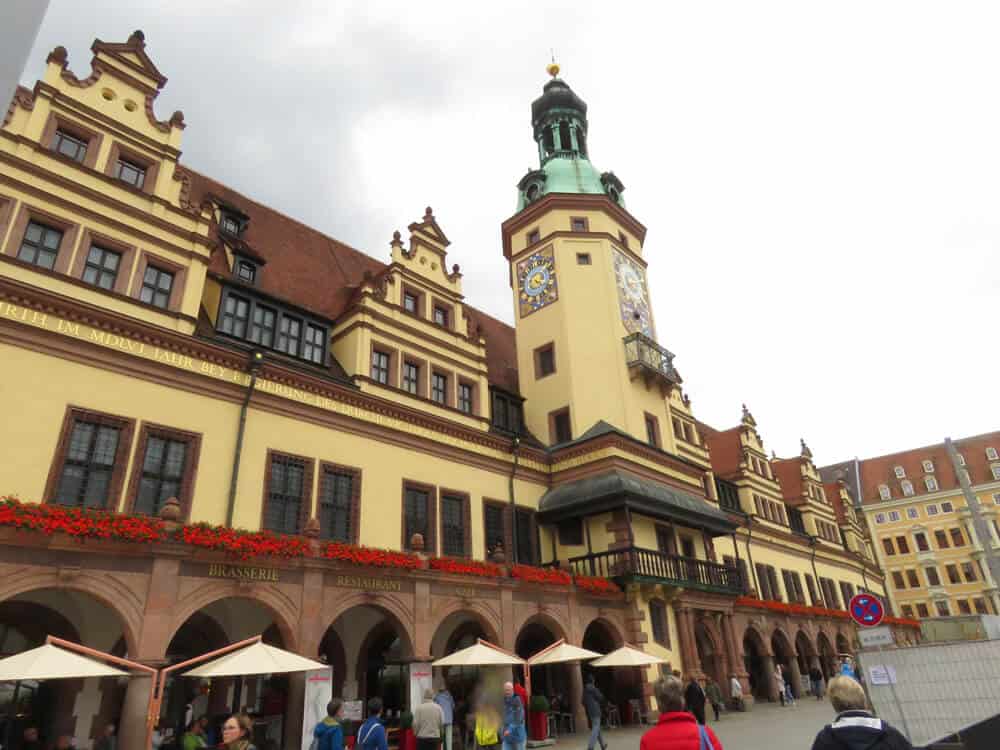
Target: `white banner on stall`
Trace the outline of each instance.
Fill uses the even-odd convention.
[[[424,690],[433,687],[433,677],[431,663],[410,663],[410,709],[411,711],[422,703]]]
[[[316,725],[327,716],[327,705],[332,698],[332,667],[319,670],[305,671],[305,692],[303,717],[302,750],[308,750],[313,740],[313,733]]]

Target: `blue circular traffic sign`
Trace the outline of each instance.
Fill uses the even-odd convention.
[[[881,601],[872,594],[860,593],[851,598],[848,609],[850,615],[854,622],[863,627],[875,627],[881,623],[885,615],[885,610]]]

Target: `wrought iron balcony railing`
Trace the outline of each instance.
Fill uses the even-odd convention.
[[[623,549],[610,550],[572,558],[567,561],[574,575],[597,576],[622,580],[639,579],[726,594],[739,595],[744,591],[742,576],[738,567],[694,558],[667,554],[660,551],[636,547],[631,547]]]
[[[681,377],[673,365],[674,355],[644,334],[637,332],[623,338],[627,365],[633,372],[661,379],[669,386],[679,385],[682,381]]]

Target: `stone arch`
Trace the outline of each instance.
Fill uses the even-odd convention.
[[[344,684],[347,660],[343,642],[333,629],[329,628],[323,636],[318,649],[318,654],[332,669],[333,674],[332,683],[332,696],[342,696],[344,692]]]
[[[837,666],[836,652],[828,635],[821,629],[818,633],[816,639],[817,652],[820,658],[820,667],[825,679],[828,680],[837,674]]]
[[[532,625],[538,625],[545,628],[554,636],[554,640],[561,638],[568,639],[568,634],[562,624],[554,617],[544,612],[538,612],[524,618],[515,628],[515,636],[514,651],[517,647],[517,642],[525,628]]]
[[[772,650],[774,658],[775,669],[781,669],[786,684],[790,687],[793,696],[800,697],[801,693],[801,675],[794,643],[785,630],[779,626],[775,626],[771,638]]]
[[[765,639],[758,627],[750,623],[744,631],[743,642],[744,668],[748,676],[751,694],[758,700],[774,700],[776,696],[773,689],[773,662],[771,656],[769,639]]]
[[[412,609],[402,598],[389,594],[380,593],[376,596],[369,592],[358,591],[341,596],[339,591],[330,606],[325,607],[322,619],[330,627],[342,616],[355,607],[364,606],[379,610],[385,615],[392,618],[405,636],[411,654],[417,646],[417,640],[414,625],[415,616]]]
[[[453,600],[439,610],[439,615],[430,628],[432,646],[437,641],[442,627],[445,627],[449,619],[453,619],[457,616],[465,615],[479,625],[485,635],[485,639],[495,644],[499,645],[500,636],[494,624],[499,622],[499,616],[493,609],[481,602],[467,602],[460,600]],[[445,654],[432,653],[436,658]]]
[[[526,658],[561,638],[566,638],[566,633],[561,624],[552,616],[544,612],[539,612],[526,618],[517,629],[515,637],[514,650],[521,658]],[[566,664],[557,664],[531,668],[532,691],[548,695],[561,694],[575,700],[575,691],[570,683],[571,678]]]
[[[297,629],[291,624],[298,622],[298,611],[285,595],[272,586],[263,586],[248,591],[237,584],[222,582],[205,584],[184,597],[178,610],[174,615],[167,640],[163,645],[164,650],[174,635],[189,618],[203,608],[218,601],[229,599],[250,601],[263,607],[271,614],[284,642],[284,648],[293,651],[298,649]]]
[[[43,590],[64,590],[75,591],[91,597],[113,612],[121,625],[128,656],[138,656],[138,633],[141,629],[142,613],[137,594],[111,575],[101,576],[80,573],[69,578],[61,578],[57,570],[48,570],[18,575],[19,571],[8,577],[6,585],[0,586],[0,603],[21,595]]]
[[[712,618],[706,616],[698,619],[694,626],[695,645],[702,672],[716,681],[720,686],[727,684],[726,674],[727,668],[724,641],[720,632]]]
[[[816,655],[815,649],[811,640],[804,629],[800,627],[795,636],[794,646],[797,654],[800,673],[807,674]]]
[[[583,631],[583,637],[580,644],[585,648],[588,646],[582,644],[587,640],[587,633],[593,627],[601,628],[609,638],[614,650],[625,645],[624,629],[610,619],[604,616],[598,616],[586,624]]]
[[[850,644],[850,640],[842,632],[838,631],[836,634],[836,647],[838,655],[841,654],[852,654],[853,650]]]

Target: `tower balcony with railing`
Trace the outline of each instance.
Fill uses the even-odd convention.
[[[680,385],[682,380],[673,364],[674,354],[669,351],[647,336],[639,332],[635,332],[628,335],[623,338],[626,362],[632,378],[642,377],[647,381],[657,381],[668,388]]]

